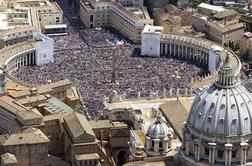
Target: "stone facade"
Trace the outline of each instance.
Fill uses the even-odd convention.
[[[143,30],[145,25],[153,25],[153,21],[150,17],[146,8],[142,6],[140,6],[141,4],[133,6],[126,8],[128,6],[123,6],[122,4],[115,2],[101,2],[97,1],[97,2],[91,0],[86,2],[82,0],[81,2],[80,0],[80,17],[84,25],[89,28],[107,26],[111,26],[119,31],[129,39],[134,42],[136,43],[140,43],[142,30]],[[133,12],[138,11],[138,14]]]
[[[247,32],[243,34],[241,39],[240,50],[240,55],[247,59],[248,59],[252,60],[252,33],[248,32]]]
[[[223,45],[232,42],[235,43],[233,44],[240,43],[242,34],[244,33],[245,26],[243,23],[239,23],[239,17],[238,13],[232,10],[224,9],[220,10],[216,10],[220,7],[209,5],[208,6],[203,8],[200,3],[198,7],[198,11],[186,10],[181,13],[182,23],[182,25],[192,25],[195,29],[197,31],[205,33],[207,37],[211,40]]]

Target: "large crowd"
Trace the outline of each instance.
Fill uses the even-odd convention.
[[[76,87],[80,94],[84,103],[87,112],[93,119],[97,117],[98,113],[104,109],[102,104],[104,97],[110,95],[113,89],[119,93],[125,93],[127,98],[133,98],[137,96],[139,91],[143,97],[150,95],[150,91],[156,92],[157,91],[162,92],[165,88],[168,92],[169,88],[174,88],[174,94],[177,88],[181,89],[182,94],[184,89],[189,85],[191,78],[195,78],[206,74],[205,70],[195,64],[181,60],[163,57],[159,58],[141,57],[136,45],[128,43],[123,48],[117,48],[113,56],[110,46],[106,39],[110,40],[123,37],[118,33],[110,28],[102,28],[101,30],[91,29],[86,29],[82,28],[82,24],[78,18],[70,19],[74,16],[70,11],[65,11],[65,22],[68,27],[68,36],[62,36],[52,37],[55,41],[55,52],[54,63],[41,66],[30,66],[22,68],[13,73],[16,78],[34,86],[44,84],[49,80],[54,81],[65,79],[71,80]],[[113,71],[115,74],[115,82],[113,82],[112,75]],[[115,64],[113,68],[113,63]]]

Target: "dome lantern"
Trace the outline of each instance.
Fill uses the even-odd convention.
[[[218,81],[215,83],[218,87],[223,88],[228,88],[233,87],[237,85],[239,81],[238,80],[238,76],[236,75],[234,70],[230,63],[226,62],[220,69],[218,73]]]

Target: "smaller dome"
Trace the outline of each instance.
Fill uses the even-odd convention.
[[[173,135],[173,132],[171,128],[169,128],[164,117],[160,114],[159,114],[154,122],[152,122],[148,129],[148,130],[146,135],[152,138],[163,138],[168,136],[169,137]]]

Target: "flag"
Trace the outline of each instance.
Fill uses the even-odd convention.
[[[111,42],[107,40],[107,41],[113,45],[117,46],[121,48],[124,47],[124,41],[123,40],[119,40],[116,38]]]

